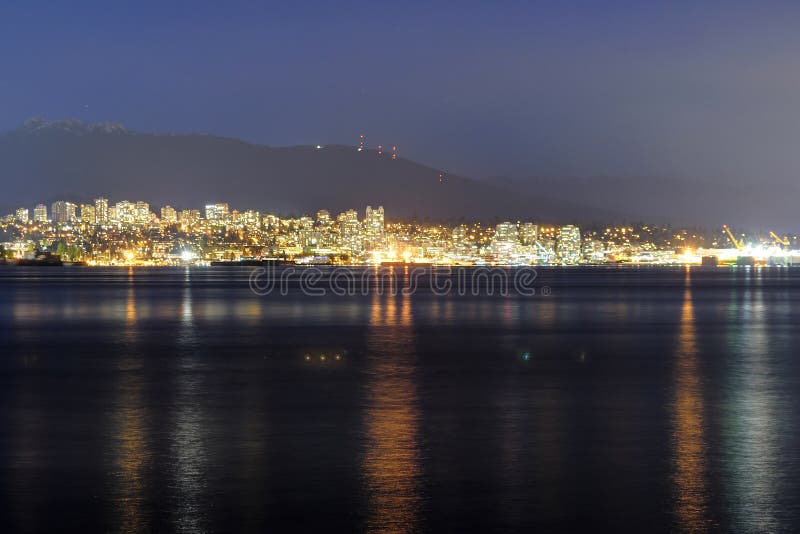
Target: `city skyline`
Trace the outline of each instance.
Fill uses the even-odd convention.
[[[293,216],[237,209],[224,202],[207,203],[203,208],[178,209],[168,204],[156,209],[145,201],[111,200],[101,196],[92,203],[75,203],[59,199],[49,207],[40,203],[34,208],[32,218],[28,209],[22,206],[2,219],[3,248],[14,258],[33,259],[41,251],[67,256],[63,259],[93,265],[152,265],[205,264],[222,261],[234,262],[276,258],[301,264],[378,264],[387,262],[474,265],[588,265],[625,263],[663,265],[726,264],[786,266],[800,264],[800,235],[734,233],[727,225],[715,232],[643,223],[632,225],[592,225],[582,228],[573,224],[524,221],[438,223],[387,218],[383,206],[366,206],[363,218],[353,208],[334,215],[324,208],[312,214]]]

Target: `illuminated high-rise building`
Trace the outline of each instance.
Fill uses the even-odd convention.
[[[358,252],[361,248],[361,225],[358,219],[358,215],[356,211],[351,209],[337,216],[337,222],[339,226],[341,245],[352,252]]]
[[[527,222],[522,224],[519,230],[519,236],[521,244],[527,246],[535,245],[538,238],[538,225],[531,222]]]
[[[262,224],[264,228],[272,231],[277,230],[280,226],[280,218],[273,214],[268,214],[263,217]]]
[[[66,201],[56,201],[51,206],[51,216],[54,223],[66,223],[73,222],[76,218],[76,214],[77,208],[76,204]]]
[[[82,204],[80,207],[80,219],[82,223],[90,225],[94,225],[96,222],[96,211],[94,206],[90,204]]]
[[[162,223],[167,224],[173,224],[177,223],[178,219],[178,215],[176,210],[172,206],[167,205],[162,207],[160,211]]]
[[[227,203],[216,203],[214,204],[209,204],[205,206],[205,217],[207,220],[219,223],[223,223],[227,221],[229,213],[229,207]]]
[[[298,232],[298,242],[305,248],[315,247],[317,243],[316,235],[313,230],[313,225],[314,221],[311,217],[305,216],[299,219],[297,228]]]
[[[495,234],[492,240],[492,249],[495,255],[502,259],[507,259],[516,252],[517,247],[519,243],[517,225],[510,222],[505,222],[497,225],[495,230]]]
[[[108,224],[110,218],[108,200],[102,197],[100,197],[94,200],[95,210],[95,223],[99,225],[103,225]]]
[[[332,220],[330,214],[327,210],[323,209],[317,212],[317,223],[320,227],[327,228],[332,224]]]
[[[366,211],[366,215],[364,223],[366,235],[370,238],[376,238],[382,236],[384,232],[384,209],[382,205],[375,209],[370,206],[367,206]]]
[[[462,224],[455,227],[452,232],[452,242],[454,251],[458,254],[464,254],[471,248],[471,244],[469,236],[469,232],[467,226]]]
[[[367,206],[366,211],[366,216],[364,222],[364,234],[368,248],[382,248],[385,246],[384,231],[385,227],[384,220],[384,208],[380,206],[374,210],[371,206]]]
[[[316,221],[317,226],[318,246],[325,249],[330,249],[335,247],[336,241],[336,234],[333,220],[329,212],[323,209],[318,211]]]
[[[497,225],[495,229],[494,241],[509,242],[518,243],[518,232],[516,224],[509,222],[505,222]]]
[[[599,263],[605,261],[606,257],[606,248],[604,243],[599,240],[589,240],[583,242],[582,248],[582,252],[585,259],[592,262]]]
[[[71,202],[67,202],[66,207],[68,217],[68,221],[74,223],[79,221],[78,212],[78,205]]]
[[[40,223],[44,223],[48,222],[47,207],[42,204],[38,204],[34,209],[34,221]]]
[[[581,256],[581,236],[580,229],[573,225],[567,225],[561,227],[558,232],[556,246],[556,251],[558,259],[564,264],[575,264],[579,263]]]
[[[261,225],[261,219],[259,211],[247,210],[242,212],[239,220],[243,227],[250,231],[255,231],[260,229]]]
[[[141,225],[145,225],[151,222],[151,216],[150,207],[148,203],[141,201],[135,202],[134,211],[134,219],[135,223]]]
[[[133,225],[136,220],[136,204],[126,200],[116,202],[113,209],[114,215],[111,220],[122,225]]]
[[[29,208],[18,208],[15,213],[15,217],[17,221],[24,224],[28,222],[30,218],[29,212]]]
[[[189,226],[196,224],[200,219],[200,211],[195,209],[187,209],[181,211],[179,217],[179,221],[182,225]]]

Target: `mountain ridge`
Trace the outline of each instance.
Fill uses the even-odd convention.
[[[237,208],[279,213],[312,213],[322,208],[335,211],[383,204],[389,218],[459,219],[518,219],[573,222],[618,219],[618,214],[569,202],[510,191],[480,181],[456,175],[403,158],[392,159],[389,154],[378,155],[375,150],[357,151],[355,147],[339,145],[275,147],[206,134],[146,133],[132,131],[117,123],[85,123],[75,120],[50,121],[36,117],[18,129],[0,134],[0,174],[6,184],[3,193],[5,208],[55,200],[104,196],[113,200],[145,200],[154,205],[171,204],[178,207],[202,207],[206,202],[225,201]]]

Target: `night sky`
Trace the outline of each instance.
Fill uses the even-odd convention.
[[[275,145],[330,143],[356,144],[359,132],[367,134],[369,144],[399,145],[402,156],[471,176],[669,176],[741,183],[756,180],[793,183],[800,163],[800,6],[791,2],[610,2],[437,2],[320,1],[246,2],[195,1],[189,2],[78,2],[3,2],[0,13],[0,130],[12,129],[31,116],[120,122],[141,131],[207,132]]]

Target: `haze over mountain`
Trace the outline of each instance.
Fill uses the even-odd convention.
[[[208,135],[145,134],[130,131],[115,123],[87,124],[74,120],[48,121],[38,118],[29,120],[21,128],[0,135],[0,174],[3,178],[4,209],[61,199],[86,201],[102,194],[112,200],[145,200],[156,206],[168,203],[180,208],[204,206],[208,202],[224,201],[236,208],[288,214],[311,214],[323,208],[336,212],[352,208],[363,210],[366,205],[384,205],[388,216],[454,219],[461,217],[566,221],[606,220],[616,216],[601,209],[592,209],[565,201],[555,201],[534,195],[522,195],[485,183],[454,175],[385,153],[379,157],[374,149],[361,152],[346,146],[300,146],[276,148]]]
[[[770,229],[783,232],[795,232],[800,230],[798,209],[799,189],[788,185],[767,185],[760,183],[747,186],[714,183],[710,181],[647,177],[617,177],[601,176],[586,178],[554,178],[534,177],[519,181],[507,178],[491,179],[486,182],[523,194],[545,193],[555,199],[567,199],[575,203],[602,207],[611,212],[623,214],[629,219],[653,222],[667,222],[680,225],[702,225],[708,227],[728,225],[766,232]]]
[[[311,214],[323,208],[336,212],[351,208],[362,210],[368,204],[385,206],[389,218],[413,217],[454,220],[459,218],[536,220],[552,222],[618,222],[624,219],[712,226],[726,224],[791,231],[795,228],[797,191],[787,188],[745,188],[671,179],[601,177],[580,179],[476,180],[455,175],[403,158],[392,160],[388,152],[379,157],[373,149],[362,152],[347,146],[313,146],[271,147],[210,135],[137,133],[113,123],[88,124],[75,120],[49,121],[35,117],[16,130],[0,134],[0,175],[4,184],[0,206],[5,214],[17,207],[63,199],[84,202],[102,194],[112,200],[145,200],[156,206],[171,204],[179,208],[198,208],[215,201],[229,202],[233,207],[288,214]]]

